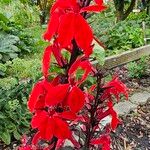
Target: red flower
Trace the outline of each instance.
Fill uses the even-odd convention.
[[[92,139],[91,142],[92,145],[102,145],[102,150],[110,150],[110,137],[106,135],[101,136],[100,138],[96,139]]]
[[[70,68],[68,73],[69,77],[69,81],[72,85],[74,81],[74,79],[76,76],[76,74],[77,70],[81,68],[83,71],[84,69],[84,74],[82,76],[80,80],[74,82],[77,84],[80,84],[85,81],[87,77],[89,74],[90,73],[95,72],[95,70],[93,66],[91,64],[89,60],[83,57],[82,58],[78,58]]]
[[[46,40],[50,40],[55,34],[58,38],[58,42],[60,43],[61,47],[68,47],[68,45],[71,45],[71,41],[74,39],[75,39],[79,47],[84,51],[85,55],[89,56],[92,52],[92,48],[91,46],[93,38],[93,34],[91,28],[82,16],[81,13],[87,11],[99,11],[104,10],[103,1],[101,0],[96,0],[96,5],[88,6],[90,7],[85,7],[81,8],[79,2],[78,4],[77,0],[57,0],[51,10],[51,19],[50,19],[46,33],[44,35],[44,39]]]
[[[104,91],[105,89],[104,93],[101,98],[103,100],[107,99],[111,99],[112,97],[113,94],[118,101],[120,98],[121,93],[122,94],[125,95],[125,96],[128,100],[128,90],[125,84],[120,81],[119,81],[118,77],[115,77],[111,80],[113,81],[108,82],[105,86],[103,86]]]
[[[34,86],[31,92],[28,102],[28,106],[30,111],[33,112],[37,109],[43,108],[45,105],[45,99],[46,93],[49,87],[50,89],[52,85],[52,84],[45,80],[44,80],[37,82]]]
[[[31,123],[32,127],[33,128],[37,128],[39,130],[35,136],[33,143],[34,144],[36,144],[39,139],[41,138],[47,140],[51,140],[53,136],[57,137],[59,139],[69,139],[71,136],[71,130],[70,132],[68,124],[56,115],[55,114],[51,115],[48,112],[44,111],[40,111],[36,112],[36,113],[32,119]]]
[[[47,47],[44,52],[42,63],[42,71],[44,76],[47,77],[49,73],[50,64],[51,58],[51,56],[52,52],[57,62],[60,67],[63,67],[66,63],[61,53],[61,50],[57,41],[55,40],[53,45]]]
[[[52,106],[56,105],[64,100],[67,95],[67,94],[69,91],[69,84],[61,84],[56,86],[55,86],[49,89],[46,96],[46,105],[48,106]]]
[[[50,82],[49,82],[45,79],[36,83],[33,88],[30,95],[28,102],[28,106],[30,111],[33,112],[39,109],[41,109],[45,107],[45,104],[46,96],[49,90],[50,89],[55,86],[59,84],[59,76],[58,76],[55,78]]]
[[[112,116],[111,125],[112,130],[115,130],[117,128],[118,124],[120,124],[121,123],[119,119],[118,118],[117,114],[113,108],[113,105],[111,101],[109,101],[107,105],[108,105],[109,109],[108,110],[111,116]]]
[[[106,116],[110,115],[112,118],[110,125],[111,125],[112,130],[115,130],[117,128],[118,124],[120,124],[121,123],[117,115],[117,114],[113,108],[113,104],[110,100],[107,104],[108,108],[106,111],[104,111],[101,109],[97,110],[97,118],[99,121],[106,117]]]
[[[70,111],[77,113],[83,106],[85,101],[85,97],[83,92],[76,86],[71,87],[69,84],[63,84],[61,85],[62,84],[55,86],[49,89],[46,96],[46,101],[45,101],[47,106],[55,106],[60,103],[61,103],[63,107],[69,107],[70,109]]]
[[[67,103],[70,108],[71,111],[76,113],[77,112],[80,110],[81,110],[81,109],[84,105],[85,101],[85,97],[83,92],[76,86],[72,87],[72,88],[70,92],[67,99]]]

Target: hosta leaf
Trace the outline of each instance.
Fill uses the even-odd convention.
[[[18,54],[16,53],[9,53],[10,58],[12,58],[13,59],[18,57]]]

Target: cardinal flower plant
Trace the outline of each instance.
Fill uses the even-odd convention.
[[[56,0],[50,11],[50,18],[47,29],[44,35],[44,39],[49,41],[52,43],[44,50],[42,65],[43,79],[37,82],[34,86],[31,92],[28,103],[28,107],[33,116],[31,122],[32,128],[36,130],[30,143],[25,138],[21,147],[20,150],[24,150],[41,149],[45,150],[52,149],[60,149],[66,145],[69,140],[74,149],[96,149],[109,150],[111,141],[110,136],[110,132],[116,129],[117,125],[120,124],[117,114],[113,108],[113,103],[114,99],[119,100],[121,94],[128,96],[126,87],[116,76],[109,82],[105,84],[103,82],[103,74],[101,70],[93,66],[90,57],[93,52],[93,47],[92,43],[94,36],[91,28],[87,22],[86,19],[87,14],[91,12],[101,12],[106,8],[102,0]],[[95,84],[90,86],[83,85],[89,75],[95,78]],[[51,72],[52,59],[55,65],[61,70],[59,73],[55,72]],[[111,121],[104,126],[101,122],[106,116],[111,116]],[[40,141],[44,141],[48,144],[46,146],[40,147]],[[78,71],[82,69],[82,74],[78,77]]]

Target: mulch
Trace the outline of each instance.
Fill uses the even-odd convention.
[[[128,115],[124,116],[121,117],[123,122],[122,123],[117,129],[116,132],[112,133],[112,150],[150,150],[150,99],[149,99],[146,104],[137,106],[137,109],[129,113]]]

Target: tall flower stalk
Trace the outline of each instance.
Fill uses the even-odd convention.
[[[102,71],[94,67],[89,59],[93,51],[93,43],[94,36],[91,28],[85,19],[88,12],[98,12],[102,11],[106,8],[103,3],[103,0],[56,0],[50,12],[50,18],[47,29],[44,35],[44,40],[53,41],[44,51],[42,65],[42,70],[44,78],[35,84],[31,92],[28,103],[29,110],[33,115],[31,122],[32,128],[36,130],[30,145],[25,139],[20,150],[26,150],[39,149],[41,140],[47,142],[49,145],[41,148],[45,150],[52,149],[59,149],[64,146],[65,140],[70,140],[74,149],[95,149],[110,150],[110,131],[115,130],[120,121],[116,113],[113,108],[113,100],[115,99],[119,100],[120,94],[124,94],[128,99],[127,88],[116,76],[109,83],[103,84],[103,75]],[[55,58],[55,65],[61,69],[61,73],[52,73],[50,65],[51,63],[52,57]],[[95,84],[89,87],[84,84],[88,76],[92,76],[95,80]],[[111,122],[102,127],[101,120],[108,116],[111,116]],[[68,54],[70,56],[65,58],[64,52]],[[82,70],[82,74],[78,75],[78,70]]]

